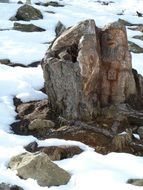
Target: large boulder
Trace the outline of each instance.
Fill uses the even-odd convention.
[[[17,12],[15,17],[16,17],[17,20],[21,20],[28,21],[33,20],[42,19],[43,17],[42,13],[37,9],[27,4],[25,4],[19,8]]]
[[[100,105],[104,106],[109,104],[122,103],[126,101],[131,97],[136,95],[136,84],[132,73],[131,56],[128,47],[126,31],[125,27],[119,22],[113,23],[103,29],[102,30],[96,27],[94,20],[86,20],[68,29],[64,32],[55,40],[48,50],[42,63],[45,81],[45,85],[51,107],[64,117],[68,119],[77,119],[89,121],[95,118],[99,112]]]
[[[37,153],[33,154],[29,153],[24,153],[13,157],[10,161],[9,163],[9,167],[13,170],[17,170],[19,176],[25,179],[31,178],[37,180],[38,184],[41,186],[48,186],[48,187],[52,186],[56,186],[63,185],[67,184],[70,179],[70,174],[52,162],[51,162],[49,158],[46,154],[42,153]]]

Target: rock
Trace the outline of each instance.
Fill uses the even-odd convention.
[[[43,73],[44,71],[45,86],[48,96],[50,105],[52,109],[57,111],[60,115],[67,119],[76,119],[88,121],[93,120],[97,117],[100,109],[100,105],[104,106],[109,104],[122,103],[126,101],[131,96],[136,96],[136,87],[132,72],[131,56],[128,50],[127,37],[125,28],[121,23],[117,22],[111,24],[103,29],[102,30],[96,27],[94,20],[86,20],[68,29],[64,32],[55,40],[48,50],[42,63]]]
[[[39,130],[29,130],[29,128],[28,128],[31,122],[35,120],[35,121],[37,120],[41,121],[42,125],[44,126],[42,120],[51,120],[51,122],[53,125],[52,121],[56,120],[56,114],[49,109],[48,108],[48,100],[36,101],[37,102],[22,103],[18,101],[20,100],[14,99],[14,103],[16,107],[16,110],[18,113],[17,117],[18,121],[17,121],[11,125],[11,129],[16,133],[20,135],[33,135],[37,137],[41,137],[41,135],[44,136],[44,132],[46,134],[48,130],[49,129],[42,130],[41,131],[39,127]]]
[[[34,120],[35,119],[46,119],[50,118],[48,116],[51,114],[49,113],[50,111],[48,108],[48,100],[44,100],[40,101],[32,102],[20,104],[17,108],[17,112],[19,113],[19,117],[22,119],[28,119],[30,122]]]
[[[143,41],[143,35],[135,35],[137,36],[133,36],[133,38],[138,39]]]
[[[143,24],[140,24],[136,25],[137,26],[130,28],[132,27],[128,28],[131,30],[136,30],[142,32],[143,32]]]
[[[136,12],[138,17],[143,17],[143,13],[141,13],[137,11]]]
[[[59,147],[55,146],[49,146],[51,147],[46,147],[41,149],[41,151],[48,155],[50,159],[54,161],[55,160],[60,160],[73,157],[73,156],[82,153],[80,152],[84,152],[77,146],[57,146]]]
[[[129,50],[130,52],[137,53],[143,53],[143,48],[142,48],[133,42],[129,41],[128,40]]]
[[[117,21],[126,26],[133,26],[135,25],[125,20],[121,19],[120,19]]]
[[[13,185],[2,183],[0,185],[0,190],[22,190],[24,189],[16,185]]]
[[[66,28],[63,24],[62,22],[58,21],[58,22],[55,29],[56,36],[58,36],[63,32],[67,29]]]
[[[108,5],[114,3],[113,1],[103,1],[97,0],[99,1],[95,1],[101,4],[102,5]]]
[[[12,21],[17,21],[17,18],[14,16],[12,16],[12,18],[11,16],[9,20]]]
[[[143,179],[129,179],[127,182],[127,183],[137,186],[143,186]]]
[[[33,153],[34,151],[35,153],[38,149],[38,143],[35,141],[30,143],[24,147],[25,149],[26,150]]]
[[[41,2],[34,3],[37,5],[44,6],[48,7],[47,6],[60,7],[64,7],[64,5],[57,3],[59,2],[53,1],[49,1],[45,3]]]
[[[46,30],[44,29],[39,27],[33,24],[23,24],[15,22],[14,25],[13,29],[16,30],[18,30],[24,32],[41,32]]]
[[[12,63],[11,62],[9,59],[0,59],[0,64],[8,65]]]
[[[9,0],[0,0],[0,3],[9,3]]]
[[[133,134],[131,128],[129,131],[129,129],[125,132],[127,133],[122,133],[115,136],[112,141],[113,147],[114,150],[116,151],[123,152],[123,151],[126,147],[127,146],[131,145],[129,144],[132,143],[133,139],[132,141],[133,137]]]
[[[23,4],[23,2],[22,1],[18,1],[17,4]]]
[[[143,139],[143,126],[140,126],[137,131],[141,139]]]
[[[37,151],[43,152],[48,155],[48,156],[52,161],[65,159],[73,157],[75,155],[79,154],[83,152],[84,151],[77,146],[75,146],[71,145],[73,146],[68,145],[70,146],[65,145],[57,146],[40,147],[39,148],[37,142],[35,141],[25,146],[24,148],[28,151],[33,153],[34,152],[39,152]]]
[[[17,170],[18,176],[23,178],[24,179],[32,178],[33,179],[37,180],[38,184],[41,186],[48,186],[48,187],[52,186],[56,186],[63,185],[67,184],[70,179],[70,174],[61,168],[56,165],[57,164],[52,163],[47,155],[43,153],[37,153],[33,154],[29,153],[24,153],[11,158],[11,159],[9,163],[9,167],[13,170]]]
[[[55,127],[55,123],[50,120],[40,119],[35,119],[32,121],[31,122],[28,127],[29,130],[42,130],[46,129],[53,128]]]
[[[27,21],[41,19],[43,18],[43,16],[39,10],[27,4],[25,4],[19,8],[17,12],[15,18],[16,16],[17,20],[22,20]]]

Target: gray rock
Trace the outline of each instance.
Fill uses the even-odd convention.
[[[0,0],[0,3],[9,3],[9,0]]]
[[[41,32],[46,30],[44,29],[39,27],[33,24],[23,24],[15,22],[14,25],[13,29],[16,30],[24,32]]]
[[[42,13],[37,9],[27,4],[26,4],[22,6],[18,9],[18,10],[15,17],[18,19],[16,20],[21,20],[28,21],[33,20],[42,19],[43,17]]]
[[[126,26],[132,26],[135,25],[125,20],[121,19],[120,19],[117,21]]]
[[[127,182],[127,183],[137,186],[143,186],[143,179],[129,179]]]
[[[143,53],[143,48],[142,48],[133,42],[129,41],[128,40],[129,51],[135,53]]]
[[[133,38],[138,39],[143,41],[143,35],[135,35],[137,36],[133,36]]]
[[[16,185],[13,185],[2,183],[0,185],[0,190],[22,190],[24,189]]]
[[[46,154],[42,153],[39,154],[23,153],[12,158],[9,163],[9,167],[13,170],[17,170],[19,176],[25,179],[31,178],[37,180],[38,184],[41,186],[48,186],[48,187],[52,186],[56,186],[63,185],[67,184],[70,179],[70,174],[52,162],[51,162],[49,158]]]
[[[63,24],[62,22],[58,21],[58,22],[55,29],[56,36],[59,36],[62,32],[66,30],[66,28]]]
[[[143,139],[143,126],[140,126],[137,131],[141,139]]]
[[[4,64],[7,65],[11,64],[10,60],[8,59],[0,59],[0,64]]]

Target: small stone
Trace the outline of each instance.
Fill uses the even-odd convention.
[[[38,143],[35,141],[30,143],[24,147],[27,151],[32,152],[36,152],[38,147]]]

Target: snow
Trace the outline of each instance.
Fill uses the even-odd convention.
[[[10,128],[10,124],[14,122],[17,114],[13,102],[14,97],[20,98],[24,102],[35,100],[41,100],[48,97],[40,91],[44,84],[43,75],[41,65],[35,68],[11,67],[4,65],[0,65],[0,182],[19,185],[24,188],[24,190],[78,190],[88,190],[101,189],[99,190],[111,189],[134,190],[143,189],[142,187],[137,187],[125,183],[130,178],[143,178],[143,158],[123,153],[111,153],[105,156],[95,152],[94,149],[80,142],[54,139],[39,140],[32,136],[20,136],[13,134]],[[48,6],[48,7],[32,5],[41,10],[44,18],[40,20],[35,20],[27,22],[21,21],[17,21],[20,23],[31,23],[43,28],[47,31],[29,33],[12,30],[14,22],[9,20],[9,18],[15,15],[17,10],[21,5],[17,4],[18,0],[10,0],[10,4],[4,3],[0,3],[0,29],[5,29],[4,31],[0,31],[0,59],[6,58],[11,60],[11,62],[27,65],[35,61],[40,61],[44,56],[50,42],[54,39],[55,35],[54,29],[59,20],[68,27],[82,20],[90,18],[94,19],[98,27],[102,27],[110,22],[118,20],[120,18],[132,23],[143,23],[143,18],[136,17],[136,11],[143,12],[143,0],[114,0],[114,2],[107,6],[102,5],[94,0],[58,0],[58,2],[65,5],[65,7],[56,7]],[[7,168],[8,163],[11,157],[25,151],[23,147],[33,141],[37,142],[39,146],[64,145],[76,145],[85,151],[84,152],[71,158],[60,161],[55,161],[59,166],[70,172],[72,176],[71,179],[67,185],[56,187],[40,187],[35,180],[31,179],[23,180],[18,177],[16,173]],[[143,74],[142,59],[143,61],[143,54],[136,54],[132,53],[132,61],[133,67],[137,69],[139,73]],[[127,26],[127,32],[129,40],[134,42],[143,47],[143,41],[133,39],[133,36],[142,34],[140,31],[129,30]],[[51,14],[45,11],[52,11],[56,14]],[[124,15],[120,16],[116,14],[124,12]],[[39,2],[39,0],[33,0],[32,3]],[[138,134],[134,134],[135,138],[139,138]],[[41,3],[46,1],[44,0],[40,0]]]

